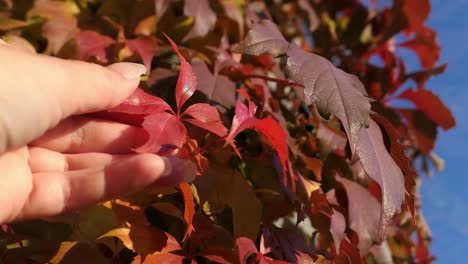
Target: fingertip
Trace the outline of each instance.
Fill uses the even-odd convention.
[[[147,69],[144,65],[136,63],[122,62],[119,63],[115,63],[108,66],[106,67],[109,69],[121,75],[125,78],[129,80],[134,80],[147,73]]]
[[[175,186],[181,183],[191,182],[195,179],[196,175],[196,167],[194,163],[189,160],[185,160],[170,156],[162,157],[158,155],[152,154],[140,154],[139,157],[140,171],[139,175],[149,175],[152,179],[152,185],[155,185],[163,187],[170,187]]]

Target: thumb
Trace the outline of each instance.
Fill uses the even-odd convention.
[[[109,109],[119,104],[129,96],[138,85],[140,76],[147,71],[143,65],[131,63],[119,63],[106,67],[95,64],[80,61],[64,60],[47,56],[27,53],[8,45],[0,43],[0,153],[8,149],[23,145],[38,137],[64,119],[70,116]]]

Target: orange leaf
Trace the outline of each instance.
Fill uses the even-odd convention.
[[[194,230],[194,228],[192,224],[193,218],[195,214],[195,204],[193,198],[192,188],[191,188],[190,184],[184,183],[179,185],[179,187],[182,193],[184,201],[184,218],[187,224],[187,227],[185,235],[183,240],[185,241],[190,235]]]

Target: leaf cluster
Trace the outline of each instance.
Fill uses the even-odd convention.
[[[428,79],[445,71],[446,64],[438,65],[440,50],[435,31],[424,24],[431,10],[429,0],[395,0],[387,7],[378,7],[373,1],[343,0],[316,1],[174,0],[45,0],[23,1],[0,0],[0,38],[27,50],[68,59],[77,59],[103,64],[125,61],[141,62],[150,70],[138,89],[125,102],[113,109],[94,116],[142,127],[148,134],[136,151],[178,156],[197,164],[199,177],[193,182],[165,190],[148,190],[75,212],[52,221],[38,220],[1,226],[0,252],[4,263],[370,263],[429,263],[434,260],[428,250],[431,234],[421,212],[418,192],[420,177],[413,165],[420,161],[422,171],[430,174],[429,163],[440,169],[444,163],[433,151],[439,127],[447,131],[456,124],[450,111],[437,96],[425,86]],[[408,49],[418,55],[421,69],[408,73],[400,49]],[[407,101],[411,108],[394,107],[399,100]]]

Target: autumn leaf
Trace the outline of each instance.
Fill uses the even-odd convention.
[[[388,152],[385,146],[380,128],[372,119],[368,128],[361,129],[356,149],[356,153],[359,158],[359,161],[367,175],[372,179],[378,183],[382,191],[382,202],[379,228],[380,242],[384,237],[386,227],[393,216],[398,212],[405,197],[405,192],[404,177],[401,170]]]
[[[398,132],[387,119],[380,115],[373,115],[372,118],[384,129],[390,140],[390,154],[393,159],[397,164],[402,171],[404,175],[406,192],[405,199],[405,204],[414,216],[415,213],[414,194],[414,189],[416,185],[415,178],[417,175],[416,171],[411,167],[410,159],[405,155],[406,147],[402,144],[400,142],[401,137]]]
[[[289,152],[286,133],[283,129],[273,118],[269,117],[260,120],[254,117],[257,107],[251,100],[249,96],[245,90],[238,90],[238,92],[244,95],[248,103],[248,107],[240,101],[236,102],[235,113],[230,131],[226,138],[226,144],[230,144],[235,149],[234,139],[238,134],[247,129],[254,129],[260,132],[266,137],[277,154],[279,158],[282,168],[283,182],[287,184],[287,163],[289,159]]]
[[[416,147],[420,149],[424,154],[428,154],[434,149],[435,145],[435,141],[437,137],[437,125],[432,119],[428,118],[426,114],[419,110],[403,109],[397,109],[402,115],[407,122],[409,131],[412,136],[411,138],[414,142]]]
[[[235,103],[235,84],[226,77],[215,72],[213,75],[206,64],[206,63],[199,59],[197,59],[192,61],[192,67],[196,77],[198,81],[197,89],[205,94],[209,100],[212,100],[228,108],[233,107]]]
[[[358,246],[360,251],[361,256],[365,256],[373,244],[381,241],[379,237],[379,229],[381,216],[381,206],[379,203],[365,188],[358,184],[345,178],[337,176],[336,180],[342,184],[346,190],[348,201],[348,208],[349,226],[359,235],[359,242]]]
[[[137,53],[139,55],[147,69],[151,69],[151,64],[152,60],[157,48],[158,41],[153,37],[146,36],[142,36],[137,38],[128,40],[127,38],[126,42],[127,46],[133,51]]]
[[[416,32],[420,31],[423,24],[430,14],[431,8],[430,0],[403,0],[403,10],[406,15],[408,19],[408,27],[410,31]]]
[[[216,14],[211,8],[208,0],[184,0],[184,15],[189,17],[193,17],[194,22],[192,27],[188,34],[184,37],[183,41],[187,41],[191,39],[199,37],[203,37],[214,28],[217,19]]]
[[[304,51],[293,43],[289,44],[280,33],[275,24],[267,20],[262,20],[253,25],[240,49],[245,53],[255,55],[259,55],[267,52],[275,56],[286,53],[288,57],[286,64],[286,72],[291,80],[305,86],[304,91],[306,105],[316,104],[320,112],[334,115],[341,121],[349,139],[352,153],[354,153],[357,143],[359,130],[363,127],[367,127],[370,119],[370,100],[363,85],[356,76],[346,73],[324,58]]]
[[[399,44],[399,46],[413,50],[417,55],[422,66],[426,69],[432,68],[439,59],[440,57],[440,47],[436,40],[436,32],[424,26],[424,28],[421,33],[417,33],[413,38],[403,43]]]
[[[75,15],[80,12],[79,8],[74,1],[35,0],[32,8],[28,12],[26,17],[31,18],[38,16],[45,17],[48,19],[44,24],[42,34],[48,41],[46,53],[51,54],[57,54],[66,42],[70,40],[79,32]]]
[[[334,115],[341,121],[349,139],[352,152],[355,150],[357,143],[361,127],[367,127],[370,119],[370,99],[366,97],[367,94],[363,85],[356,76],[346,73],[333,65],[329,61],[324,58],[314,54],[306,52],[291,43],[287,53],[288,56],[286,68],[289,78],[296,82],[303,84],[305,87],[304,91],[306,104],[310,104],[315,103],[320,111]]]
[[[158,263],[162,264],[183,263],[185,257],[171,253],[162,253],[156,252],[156,253],[145,255],[137,255],[132,262],[132,264],[154,264]]]
[[[96,60],[103,63],[107,63],[108,61],[106,53],[106,49],[111,45],[116,42],[111,38],[103,35],[95,31],[87,30],[83,30],[78,33],[76,37],[77,51],[77,58],[81,60],[87,60],[90,58],[96,58]]]
[[[182,121],[186,121],[209,131],[223,138],[228,132],[222,123],[217,109],[207,104],[195,104],[188,107],[185,111],[181,113],[181,109],[188,99],[192,96],[196,89],[197,81],[190,65],[180,53],[175,43],[169,38],[168,38],[181,63],[181,67],[175,90],[175,94],[177,106],[176,111],[172,110],[170,106],[162,99],[148,94],[140,89],[138,89],[120,105],[108,111],[107,114],[100,115],[100,117],[106,117],[111,119],[129,124],[143,127],[148,134],[148,138],[143,145],[134,150],[141,153],[152,152],[156,153],[167,147],[181,148],[186,143],[187,137],[187,130]]]
[[[255,55],[261,55],[266,53],[270,53],[274,56],[278,56],[287,52],[288,46],[289,44],[278,30],[275,24],[269,20],[261,20],[254,24],[244,40],[236,49],[236,50],[246,54]]]
[[[263,228],[261,240],[261,248],[269,249],[273,256],[277,258],[283,259],[288,261],[291,263],[307,263],[302,260],[311,254],[311,249],[307,245],[302,235],[294,230],[283,228],[278,228],[274,226],[269,226],[264,228]]]
[[[438,96],[434,94],[430,91],[425,89],[418,89],[415,91],[411,89],[408,89],[398,96],[398,98],[408,100],[412,102],[419,110],[423,112],[433,121],[445,130],[452,128],[456,125],[455,119],[450,111],[442,102]]]
[[[330,231],[332,235],[334,242],[337,254],[339,254],[342,241],[345,237],[346,221],[344,217],[340,212],[333,209],[333,213],[331,217]]]
[[[193,198],[192,188],[191,188],[190,184],[189,184],[184,183],[179,185],[180,190],[181,190],[184,202],[184,218],[186,222],[187,226],[184,237],[184,240],[188,238],[193,231],[195,231],[195,230],[192,223],[194,215],[195,215],[195,204]]]

